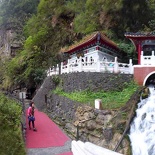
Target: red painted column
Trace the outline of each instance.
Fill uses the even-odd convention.
[[[142,51],[141,45],[141,41],[139,41],[138,44],[138,64],[141,64],[141,49]]]

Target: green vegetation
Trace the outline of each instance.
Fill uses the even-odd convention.
[[[38,4],[40,0],[32,0],[34,1],[28,0],[11,0],[7,1],[5,0],[1,0],[0,3],[0,24],[3,25],[11,24],[11,23],[15,24],[14,27],[18,25],[19,27],[23,25],[23,23],[27,21],[27,20],[31,15],[32,14],[36,12],[36,9]]]
[[[150,32],[155,32],[155,5],[154,0],[147,0],[142,1],[138,0],[130,1],[132,0],[73,0],[0,0],[0,26],[2,31],[7,32],[7,38],[2,32],[1,39],[1,50],[7,45],[2,41],[8,39],[8,32],[13,35],[14,31],[17,33],[16,38],[13,38],[22,43],[14,58],[8,59],[4,63],[4,58],[0,59],[0,64],[1,68],[0,73],[0,89],[4,88],[4,89],[8,90],[17,86],[21,88],[25,87],[29,88],[36,87],[41,84],[45,77],[46,71],[49,67],[53,66],[61,61],[62,57],[59,55],[60,49],[66,46],[69,46],[80,40],[85,36],[95,31],[102,31],[111,39],[117,43],[121,49],[128,53],[128,58],[135,58],[134,52],[134,48],[130,41],[124,37],[124,33],[129,31],[134,32],[141,32],[145,31]],[[0,147],[1,154],[19,154],[24,155],[24,150],[23,143],[21,142],[20,119],[21,109],[17,104],[0,95],[0,140],[1,138]],[[121,92],[92,92],[88,90],[81,92],[68,93],[68,94],[57,88],[54,92],[80,102],[94,104],[94,100],[98,98],[102,99],[103,104],[103,108],[118,108],[124,105],[136,88],[135,84],[130,84]],[[57,78],[55,78],[55,84],[62,82]],[[10,42],[10,43],[12,47],[12,42]]]
[[[4,95],[0,94],[0,140],[0,154],[3,155],[26,155],[26,152],[24,143],[22,138],[21,125],[20,120],[21,122],[21,106],[14,101],[7,98]]]
[[[155,5],[153,0],[144,1],[134,0],[135,1],[128,0],[124,1],[120,0],[100,0],[96,1],[92,0],[29,0],[1,0],[0,7],[0,25],[3,30],[18,30],[17,37],[16,39],[22,41],[20,50],[17,53],[16,57],[6,61],[10,61],[4,65],[3,73],[0,72],[3,88],[19,85],[22,87],[25,86],[38,86],[44,77],[44,71],[58,63],[63,59],[59,54],[60,49],[66,46],[66,47],[80,40],[85,36],[95,31],[102,31],[111,39],[117,43],[121,49],[128,53],[128,58],[132,58],[136,62],[136,57],[133,46],[128,39],[124,37],[124,32],[154,32],[155,18]],[[35,72],[36,68],[40,71]]]
[[[131,95],[136,91],[138,87],[135,83],[131,82],[130,84],[126,84],[123,90],[121,91],[106,92],[102,91],[97,92],[93,92],[89,90],[82,91],[78,92],[78,91],[70,93],[67,93],[63,91],[63,90],[58,87],[53,91],[53,93],[58,94],[62,96],[64,96],[71,99],[72,100],[87,104],[89,104],[93,106],[94,104],[95,99],[101,99],[102,101],[102,107],[105,109],[116,109],[121,107],[124,106],[126,102],[130,99]]]

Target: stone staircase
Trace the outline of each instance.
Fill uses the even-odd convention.
[[[81,141],[77,141],[73,140],[71,146],[71,150],[72,148],[73,155],[122,155],[122,154],[109,150],[105,148],[101,147],[89,142],[85,142],[85,143]]]

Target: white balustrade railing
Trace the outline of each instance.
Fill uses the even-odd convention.
[[[117,59],[116,57],[114,62],[105,62],[101,61],[93,62],[82,62],[82,60],[77,63],[70,63],[69,59],[67,64],[65,64],[61,63],[61,70],[60,74],[66,73],[77,72],[101,72],[114,73],[129,74],[133,74],[133,67],[131,58],[129,64],[125,63],[119,63],[118,64]],[[59,74],[59,69],[58,64],[57,66],[52,68],[47,71],[47,76],[56,75],[54,74]]]
[[[155,65],[155,51],[151,51],[151,54],[149,55],[144,55],[145,52],[143,51],[141,51],[141,55],[140,59],[141,61],[141,65],[150,66]]]
[[[85,142],[85,143],[81,141],[77,141],[73,140],[71,144],[71,148],[73,155],[123,155],[117,152],[115,152],[111,150],[101,147],[89,142]]]

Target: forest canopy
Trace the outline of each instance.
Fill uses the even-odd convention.
[[[6,83],[6,79],[10,81],[9,85],[35,86],[39,85],[45,77],[45,70],[51,66],[52,66],[60,62],[59,50],[64,46],[68,46],[81,39],[82,37],[95,31],[101,31],[107,35],[111,39],[115,41],[121,49],[128,53],[129,58],[134,58],[134,48],[130,41],[124,37],[124,32],[154,32],[155,26],[155,7],[154,0],[145,0],[141,1],[137,0],[76,0],[8,0],[10,1],[1,0],[0,5],[0,21],[1,27],[6,28],[10,24],[17,29],[21,29],[21,34],[24,39],[22,48],[19,50],[14,58],[6,62],[5,75],[3,75]]]

